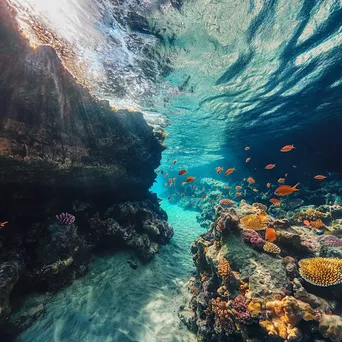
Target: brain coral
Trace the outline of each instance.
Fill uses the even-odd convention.
[[[281,249],[276,245],[272,243],[267,241],[264,245],[263,247],[264,251],[265,251],[272,254],[279,254],[281,251]]]
[[[299,261],[300,270],[299,271],[300,275],[308,282],[314,285],[326,287],[342,283],[342,260],[337,258],[326,258],[319,257],[313,258],[303,259]]]
[[[243,217],[240,220],[243,229],[262,230],[266,229],[266,225],[262,219],[261,220],[257,214],[251,214]]]

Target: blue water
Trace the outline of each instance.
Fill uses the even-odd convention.
[[[196,221],[196,213],[182,210],[177,206],[166,203],[162,207],[169,213],[169,223],[175,228],[175,234],[170,244],[164,247],[154,260],[146,265],[139,263],[139,267],[135,271],[128,265],[127,260],[131,254],[127,252],[122,252],[107,256],[99,257],[92,263],[88,274],[54,296],[47,306],[45,315],[19,337],[16,342],[44,342],[48,341],[59,342],[118,342],[139,341],[158,342],[162,341],[177,342],[189,342],[196,341],[195,337],[185,327],[181,326],[177,314],[179,307],[189,295],[184,285],[194,270],[189,248],[190,244],[203,230]]]

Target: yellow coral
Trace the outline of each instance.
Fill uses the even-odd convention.
[[[275,254],[279,254],[281,251],[281,249],[276,245],[270,242],[266,241],[266,242],[263,247],[264,251],[268,253]]]
[[[264,215],[256,214],[252,214],[242,217],[240,220],[243,229],[262,230],[266,229],[265,219]]]
[[[299,271],[300,275],[308,282],[314,285],[326,287],[342,283],[342,260],[337,258],[326,258],[319,257],[313,258],[303,259],[299,261],[300,270]]]
[[[260,315],[262,310],[262,304],[260,300],[254,299],[248,304],[248,310],[253,318],[259,318]]]
[[[228,279],[232,274],[232,270],[229,263],[227,259],[223,258],[222,257],[219,261],[218,266],[218,273],[220,277],[224,280]]]

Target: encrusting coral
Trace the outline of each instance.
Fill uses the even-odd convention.
[[[323,314],[319,324],[319,330],[320,332],[325,338],[329,338],[331,341],[336,342],[341,342],[342,340],[342,318],[337,315],[333,315]]]
[[[221,278],[225,281],[226,281],[233,275],[232,270],[229,263],[227,259],[223,258],[222,257],[219,261],[218,266],[218,273]]]
[[[266,241],[266,242],[263,247],[263,250],[268,253],[273,254],[279,254],[281,251],[281,249],[276,245],[270,242]]]
[[[335,285],[342,283],[342,260],[337,258],[326,258],[319,257],[313,258],[303,259],[299,261],[299,272],[302,277],[308,282],[314,285],[319,286],[325,287]]]

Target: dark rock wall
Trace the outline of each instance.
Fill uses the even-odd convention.
[[[127,248],[134,249],[139,257],[145,261],[150,260],[159,249],[159,245],[167,243],[173,235],[172,228],[166,223],[167,215],[160,207],[156,196],[148,192],[155,178],[154,170],[159,164],[163,147],[140,113],[111,109],[108,102],[96,99],[65,70],[53,48],[46,45],[33,50],[18,32],[13,12],[6,6],[5,1],[0,1],[0,183],[1,189],[0,222],[8,221],[0,230],[0,340],[19,332],[16,327],[8,323],[8,318],[14,307],[20,307],[21,297],[34,291],[56,291],[84,274],[93,255],[97,250]],[[55,215],[66,211],[77,217],[72,225],[63,225],[57,222]],[[21,322],[21,328],[28,324]]]

